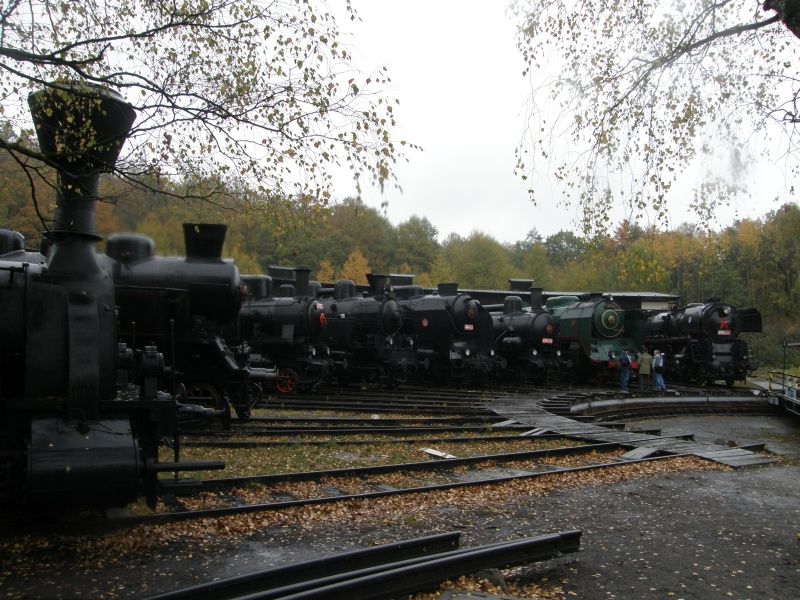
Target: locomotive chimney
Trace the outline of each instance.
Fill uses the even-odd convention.
[[[202,224],[184,223],[183,228],[186,253],[187,259],[193,259],[209,261],[219,261],[222,257],[222,251],[226,234],[227,226],[223,224]]]
[[[372,291],[373,295],[382,295],[385,293],[385,289],[389,282],[389,275],[370,273],[367,275],[367,279]]]
[[[297,267],[294,269],[295,279],[295,292],[297,296],[304,297],[308,295],[310,276],[311,269],[307,267]]]
[[[57,87],[50,87],[30,94],[28,100],[42,154],[58,172],[57,204],[52,232],[56,239],[66,236],[85,236],[96,240],[95,217],[95,203],[100,172],[112,170],[135,118],[135,110],[115,91],[91,84],[69,84]]]
[[[539,310],[542,308],[543,300],[543,288],[531,287],[530,290],[530,305],[532,310]]]
[[[28,342],[33,347],[62,344],[64,360],[48,363],[49,371],[34,364],[35,372],[26,375],[26,394],[39,397],[67,395],[66,412],[71,418],[92,419],[99,413],[99,400],[113,398],[116,393],[116,340],[114,324],[114,286],[99,264],[96,252],[95,206],[100,173],[112,170],[135,118],[135,110],[116,92],[99,86],[85,84],[55,84],[29,95],[28,100],[42,155],[58,172],[57,204],[50,236],[52,246],[47,255],[48,275],[56,276],[61,294],[48,297],[57,316],[43,321],[46,325],[30,328]]]
[[[458,283],[439,283],[437,288],[440,296],[450,296],[457,295],[458,291]]]

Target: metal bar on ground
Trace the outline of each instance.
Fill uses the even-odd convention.
[[[387,563],[392,564],[402,560],[440,554],[459,548],[460,532],[450,532],[442,534],[410,539],[374,547],[346,552],[318,559],[265,570],[188,587],[150,597],[146,600],[221,600],[265,591],[279,586],[283,587],[298,582],[305,581],[310,573],[314,573],[317,578],[325,577]]]
[[[355,598],[362,600],[387,600],[433,587],[442,581],[489,568],[500,568],[544,560],[579,551],[581,531],[577,530],[527,538],[510,542],[462,550],[443,557],[435,557],[409,565],[386,568],[377,572],[283,596],[255,594],[238,600],[265,600],[269,598],[280,598],[284,600],[348,600]]]

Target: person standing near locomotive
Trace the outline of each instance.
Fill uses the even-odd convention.
[[[628,386],[630,376],[631,358],[629,350],[626,348],[621,355],[619,361],[619,365],[621,370],[620,375],[620,391],[629,391]]]
[[[649,390],[652,388],[651,374],[653,362],[653,356],[648,351],[647,347],[644,347],[637,357],[637,359],[639,366],[639,385],[640,391]]]
[[[656,391],[666,391],[666,387],[663,376],[664,366],[664,356],[659,350],[655,350],[654,353],[653,363],[654,379],[654,386]]]

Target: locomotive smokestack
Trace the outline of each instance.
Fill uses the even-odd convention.
[[[117,92],[90,84],[52,84],[52,86],[30,94],[28,99],[42,155],[58,172],[57,203],[54,226],[51,230],[52,249],[47,256],[48,273],[60,276],[59,294],[48,295],[49,308],[56,316],[30,329],[28,343],[62,348],[64,359],[47,363],[49,369],[37,369],[35,376],[26,377],[26,392],[34,396],[66,395],[68,416],[82,420],[95,418],[100,411],[99,400],[115,397],[117,343],[114,325],[114,288],[106,273],[100,267],[96,253],[95,204],[100,173],[112,170],[135,118],[135,111]]]
[[[439,283],[437,288],[440,296],[450,296],[457,295],[458,291],[458,283]]]
[[[308,295],[310,275],[311,269],[307,267],[297,267],[294,269],[295,277],[295,291],[298,296],[304,297]]]
[[[543,300],[543,288],[531,287],[530,290],[530,304],[532,310],[539,310],[542,308]]]
[[[135,110],[115,91],[91,84],[69,84],[37,91],[29,95],[28,100],[42,154],[58,170],[57,207],[55,213],[54,237],[81,236],[97,239],[95,224],[95,203],[100,172],[112,170],[135,118]]]
[[[227,226],[222,224],[200,224],[184,223],[183,228],[186,252],[187,259],[194,259],[210,261],[217,261],[222,259],[222,251],[226,234]]]
[[[368,282],[374,295],[380,295],[384,294],[385,289],[389,282],[389,275],[369,273],[367,277]]]

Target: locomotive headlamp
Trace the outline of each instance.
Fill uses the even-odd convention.
[[[490,356],[493,357],[495,356],[495,352],[494,349],[491,349],[490,352]]]
[[[556,354],[559,358],[560,357],[562,353],[561,350],[557,350]]]
[[[470,349],[466,349],[464,352],[465,356],[469,357],[471,353]]]
[[[533,350],[532,348],[532,354],[534,357],[538,355],[538,350],[534,348]]]
[[[315,357],[316,355],[316,348],[312,346],[310,349],[310,353],[311,357]]]

